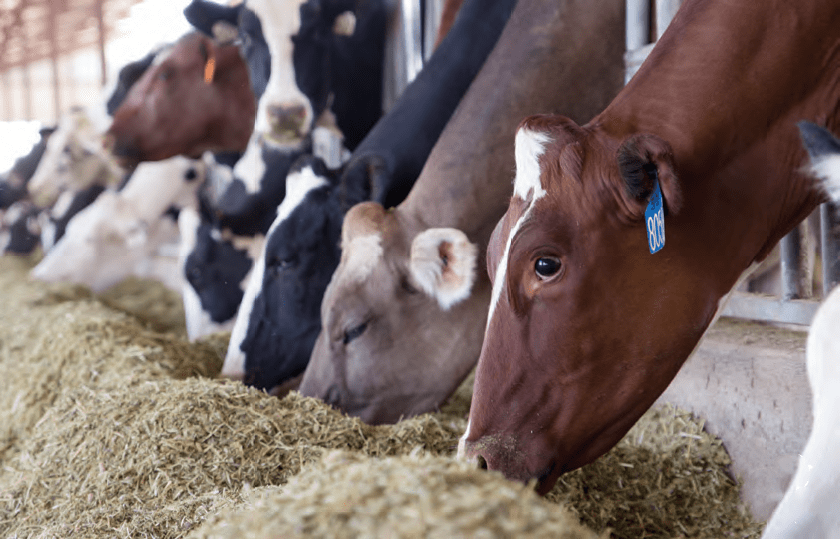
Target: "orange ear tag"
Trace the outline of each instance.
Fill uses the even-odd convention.
[[[212,56],[208,58],[208,59],[205,65],[204,74],[204,81],[208,84],[212,83],[214,77],[215,67],[215,58]]]

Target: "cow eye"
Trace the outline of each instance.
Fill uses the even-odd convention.
[[[352,341],[359,337],[364,333],[368,326],[368,322],[363,322],[365,323],[360,324],[344,331],[343,344],[346,345]]]
[[[542,279],[550,278],[559,272],[561,268],[561,263],[559,259],[552,257],[543,257],[536,260],[534,268],[538,276]]]

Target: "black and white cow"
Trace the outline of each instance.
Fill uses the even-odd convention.
[[[344,213],[354,204],[364,200],[375,200],[388,207],[396,205],[407,195],[444,127],[501,33],[515,5],[515,0],[497,0],[490,5],[484,0],[466,0],[452,28],[418,76],[407,88],[389,113],[381,119],[356,149],[336,183],[315,164],[287,180],[287,191],[297,182],[310,187],[307,195],[298,197],[300,204],[294,208],[285,202],[267,237],[261,260],[249,282],[232,334],[222,374],[268,390],[303,373],[320,329],[320,305],[325,289],[340,259],[339,240]],[[309,234],[306,230],[317,230],[318,234]]]
[[[204,167],[201,161],[177,156],[166,160],[140,164],[122,189],[107,189],[69,220],[65,234],[30,273],[33,278],[46,281],[67,281],[86,285],[95,291],[101,291],[118,283],[129,276],[152,278],[179,292],[183,286],[178,260],[179,231],[177,221],[180,208],[196,206],[196,191],[204,179]]]
[[[253,266],[253,261],[285,195],[287,173],[296,158],[312,152],[313,135],[325,130],[313,127],[314,119],[331,105],[338,124],[347,126],[352,142],[360,139],[381,115],[382,64],[384,55],[385,2],[381,0],[309,2],[301,7],[301,0],[268,1],[251,0],[245,5],[228,7],[201,0],[194,0],[185,10],[186,17],[199,31],[219,35],[219,24],[228,25],[235,21],[242,54],[246,59],[255,93],[259,100],[255,129],[245,153],[232,168],[221,165],[211,166],[208,172],[208,182],[225,188],[214,187],[212,197],[203,189],[201,209],[197,216],[186,213],[180,221],[183,244],[183,266],[189,290],[184,293],[190,339],[229,328],[233,323],[244,292],[244,281]],[[348,13],[356,25],[336,24],[338,18],[348,19]],[[375,95],[368,95],[369,88],[376,88]],[[220,176],[229,176],[222,180],[213,180]]]
[[[16,159],[11,169],[0,176],[0,210],[4,210],[10,207],[13,203],[26,197],[28,193],[27,187],[28,183],[34,174],[46,149],[46,144],[50,135],[55,131],[55,127],[46,127],[39,130],[40,139],[30,150],[27,154]]]
[[[233,168],[224,163],[212,162],[207,170],[207,181],[199,193],[199,210],[196,214],[184,213],[179,221],[182,239],[182,261],[186,284],[183,295],[189,338],[195,339],[203,335],[229,329],[232,325],[243,296],[246,278],[252,269],[255,256],[260,250],[265,236],[286,193],[286,175],[295,159],[304,154],[308,147],[292,152],[281,150],[271,145],[264,145],[260,156],[252,162],[247,154],[240,159]]]
[[[63,116],[56,127],[41,129],[42,140],[35,145],[29,155],[17,161],[8,178],[10,188],[6,189],[6,182],[0,182],[0,209],[5,208],[5,201],[22,201],[11,214],[4,216],[0,228],[2,235],[0,251],[17,254],[29,254],[40,244],[46,252],[61,238],[71,218],[95,200],[108,187],[121,188],[131,174],[120,168],[102,148],[101,136],[113,112],[123,101],[128,91],[152,62],[159,49],[155,49],[139,60],[122,67],[114,84],[106,90],[101,102],[87,108],[73,107]]]
[[[219,25],[236,24],[242,53],[248,64],[252,85],[259,102],[254,135],[283,146],[293,145],[311,133],[315,122],[325,110],[331,109],[344,136],[346,147],[353,149],[382,115],[381,94],[387,12],[386,0],[309,0],[302,4],[303,0],[252,0],[237,6],[221,6],[207,0],[194,0],[184,11],[187,19],[199,30],[210,35],[219,34]]]

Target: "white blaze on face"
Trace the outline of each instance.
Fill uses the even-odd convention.
[[[271,57],[271,69],[266,89],[259,102],[254,129],[255,133],[269,134],[271,130],[269,114],[271,108],[287,104],[304,106],[306,111],[305,120],[309,126],[314,115],[311,105],[306,97],[296,85],[292,59],[292,45],[291,36],[297,33],[300,27],[299,8],[304,0],[249,0],[246,5],[258,16]]]
[[[245,374],[245,355],[241,348],[246,336],[255,300],[261,291],[265,273],[265,260],[266,254],[264,249],[276,228],[291,215],[294,210],[302,203],[308,193],[327,184],[328,180],[315,174],[311,167],[307,167],[297,172],[290,173],[286,180],[286,196],[278,208],[277,215],[268,232],[262,249],[257,257],[253,270],[248,278],[242,301],[238,310],[221,374],[226,377],[237,379],[242,379]]]
[[[255,193],[259,191],[261,179],[263,178],[266,169],[262,153],[262,136],[255,130],[252,134],[245,152],[235,164],[233,170],[233,176],[243,182],[246,188],[249,193]]]
[[[524,201],[530,199],[530,204],[519,219],[511,229],[507,238],[505,248],[496,270],[487,325],[489,327],[496,307],[504,287],[511,243],[519,229],[529,216],[538,200],[545,196],[546,192],[542,185],[540,177],[541,173],[539,160],[544,151],[545,145],[551,140],[548,135],[530,130],[526,128],[519,128],[515,140],[515,150],[516,172],[513,195]]]

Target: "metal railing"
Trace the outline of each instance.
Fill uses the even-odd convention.
[[[779,242],[779,261],[781,272],[780,289],[776,295],[750,293],[740,289],[733,291],[721,314],[728,317],[808,326],[816,312],[820,301],[840,280],[839,218],[835,207],[830,204],[822,204],[818,211],[819,230],[818,243],[814,249],[820,254],[822,289],[812,293],[808,277],[812,269],[809,264],[813,257],[806,256],[805,250],[810,249],[804,236],[803,226],[798,226]],[[625,83],[629,82],[677,12],[682,0],[626,0],[626,30]]]

